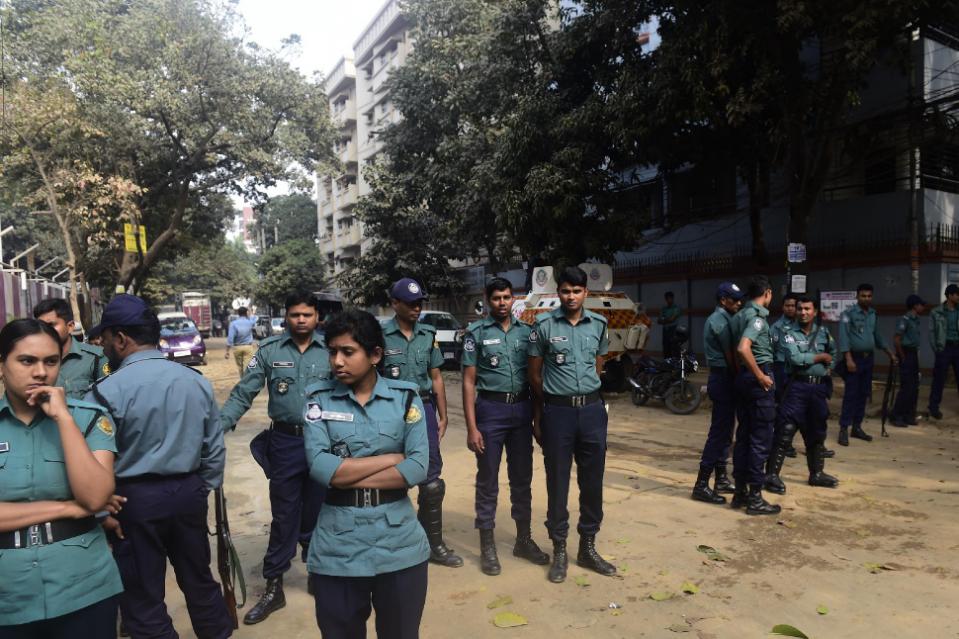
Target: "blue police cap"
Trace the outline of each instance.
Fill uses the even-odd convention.
[[[428,298],[418,282],[411,278],[402,278],[393,284],[390,290],[390,297],[406,303],[409,303]]]
[[[921,305],[926,306],[926,302],[918,295],[912,294],[907,297],[906,302],[906,308],[909,309],[913,308],[917,304]]]
[[[734,283],[730,282],[723,282],[718,286],[716,295],[717,299],[724,297],[739,300],[744,297],[744,293],[741,288]]]
[[[101,334],[104,329],[121,326],[132,326],[147,325],[151,323],[151,318],[145,315],[145,311],[150,311],[149,307],[144,300],[136,296],[127,294],[121,294],[112,298],[103,311],[100,323],[91,329],[90,336],[95,337]]]

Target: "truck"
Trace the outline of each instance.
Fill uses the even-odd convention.
[[[211,334],[213,324],[212,319],[212,306],[209,294],[204,292],[189,291],[182,293],[181,297],[182,301],[182,312],[193,321],[203,338],[209,338]]]

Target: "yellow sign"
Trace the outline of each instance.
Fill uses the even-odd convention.
[[[134,229],[134,225],[130,223],[124,223],[125,251],[134,253],[138,251],[137,246],[137,238]],[[147,248],[146,231],[144,226],[138,224],[140,251],[146,254]]]

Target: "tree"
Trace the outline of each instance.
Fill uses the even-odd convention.
[[[313,241],[306,239],[295,239],[272,247],[260,258],[259,269],[262,276],[256,294],[258,299],[264,300],[274,308],[282,308],[286,298],[291,292],[298,291],[312,292],[322,290],[324,281],[323,274],[324,267],[323,260]]]
[[[273,197],[255,210],[253,229],[259,238],[261,230],[265,239],[266,248],[295,239],[309,238],[314,241],[318,237],[317,214],[316,202],[308,195],[297,193]]]

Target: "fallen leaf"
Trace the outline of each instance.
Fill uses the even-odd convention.
[[[663,601],[671,599],[676,595],[672,592],[658,591],[659,592],[654,592],[649,595],[649,598],[655,601]]]
[[[697,594],[699,591],[699,587],[691,582],[687,581],[681,587],[682,591],[687,594]]]
[[[666,576],[669,572],[668,570],[662,569],[664,570],[661,570],[657,573],[661,576]]]
[[[507,611],[496,614],[493,619],[493,623],[496,627],[503,628],[509,628],[527,625],[528,623],[527,619],[521,615]]]
[[[630,540],[627,538],[619,538],[621,539],[617,539],[615,543],[623,545],[627,544]]]
[[[449,595],[449,599],[456,601],[462,601],[477,594],[478,594],[479,590],[473,590],[467,591],[455,592]]]
[[[623,614],[623,610],[619,609],[618,609],[611,611],[612,616],[620,616]]]
[[[581,575],[574,577],[574,582],[577,586],[582,587],[587,587],[590,585],[587,576]]]
[[[717,552],[715,548],[707,545],[700,545],[696,547],[698,551],[707,554],[713,553]]]
[[[780,624],[773,627],[771,631],[771,634],[782,636],[793,637],[797,639],[809,639],[809,637],[801,631],[790,625],[784,624]]]
[[[666,629],[672,632],[681,633],[692,632],[693,628],[687,624],[682,624],[676,623],[666,627]]]
[[[863,564],[868,571],[873,574],[877,574],[883,571],[893,571],[897,569],[885,564],[875,563],[870,563],[868,562]]]
[[[816,612],[820,615],[825,615],[829,613],[828,608],[824,605],[820,604],[816,609]]]
[[[777,523],[787,528],[792,529],[796,527],[796,524],[790,521],[786,520],[779,520]]]
[[[486,605],[488,609],[493,609],[507,605],[512,604],[513,600],[511,596],[507,595],[500,595],[495,599]]]

